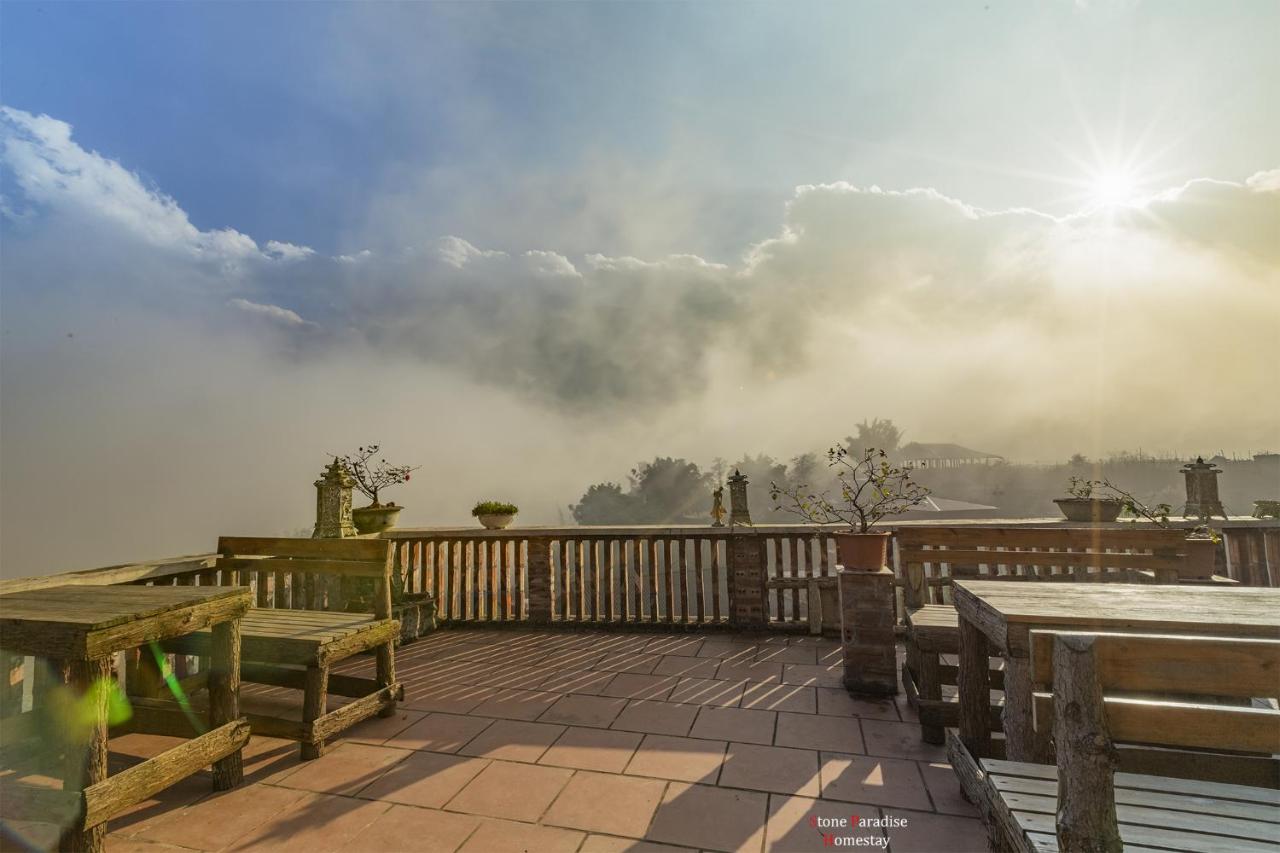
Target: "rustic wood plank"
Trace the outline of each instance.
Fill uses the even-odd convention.
[[[720,562],[720,544],[717,539],[709,539],[710,549],[710,570],[712,617],[715,622],[720,622],[722,618],[722,606],[720,577],[721,573]]]
[[[960,624],[959,690],[960,700],[960,738],[971,755],[979,758],[989,756],[991,739],[988,723],[989,705],[989,695],[988,664],[989,650],[987,638],[973,621],[962,618]]]
[[[385,563],[393,545],[392,540],[355,538],[335,539],[248,537],[219,537],[217,552],[224,556],[238,555],[243,556],[286,557],[307,559],[368,561]]]
[[[107,719],[109,691],[102,688],[110,681],[110,657],[101,657],[90,660],[67,660],[68,683],[86,705],[82,710],[89,711],[82,720],[85,730],[68,732],[69,738],[62,777],[64,790],[88,791],[108,777],[108,742]],[[62,833],[58,849],[73,851],[102,851],[105,840],[105,825],[85,823],[84,815],[78,815]]]
[[[658,539],[647,540],[648,550],[648,582],[647,586],[649,607],[648,622],[655,623],[659,620],[658,593]]]
[[[1149,700],[1109,696],[1104,701],[1108,725],[1115,740],[1145,744],[1271,754],[1280,753],[1280,712],[1269,708],[1237,707],[1196,703]],[[1034,698],[1036,719],[1050,725],[1056,713],[1053,694],[1035,693]]]
[[[325,709],[328,686],[329,665],[325,664],[307,666],[305,674],[305,683],[302,714],[302,725],[306,736],[301,745],[301,756],[304,761],[318,758],[323,754],[325,747],[324,739],[315,737],[313,727],[316,721],[325,715]]]
[[[208,688],[210,705],[209,712],[210,725],[216,729],[229,724],[239,718],[239,703],[241,655],[240,623],[237,618],[213,626],[209,659]],[[214,791],[222,791],[238,786],[243,780],[242,754],[238,749],[217,757],[212,769]]]
[[[1160,692],[1239,697],[1280,697],[1280,640],[1252,639],[1174,635],[1148,635],[1096,633],[1095,651],[1099,675],[1105,688],[1115,687],[1134,692]],[[1046,688],[1053,683],[1053,650],[1055,636],[1072,636],[1073,632],[1031,631],[1031,643],[1033,679],[1037,687]]]
[[[393,716],[396,703],[396,697],[402,694],[403,688],[399,683],[392,683],[383,687],[376,693],[362,697],[316,719],[308,724],[304,722],[307,735],[313,742],[322,745],[324,741],[358,722],[373,716]],[[383,713],[389,708],[393,714]]]
[[[129,807],[145,800],[175,783],[212,764],[216,775],[218,766],[234,756],[238,757],[251,735],[248,719],[237,718],[193,739],[189,740],[91,786],[85,792],[86,807],[85,824],[92,827],[100,826]]]

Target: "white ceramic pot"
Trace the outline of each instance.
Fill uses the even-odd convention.
[[[478,516],[478,519],[485,528],[495,530],[508,528],[515,518],[515,514],[485,514]]]

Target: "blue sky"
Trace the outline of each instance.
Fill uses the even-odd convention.
[[[407,524],[462,522],[481,496],[513,500],[528,523],[557,523],[587,484],[615,478],[658,453],[702,460],[765,452],[782,459],[831,444],[864,418],[892,417],[914,441],[950,441],[1036,462],[1138,448],[1187,454],[1280,449],[1273,365],[1280,362],[1280,113],[1274,106],[1280,79],[1280,3],[1098,0],[780,3],[38,3],[0,2],[0,563],[9,574],[200,550],[220,532],[292,533],[308,522],[311,484],[327,454],[373,442],[425,472],[403,490]]]
[[[69,3],[10,2],[0,12],[4,103],[73,123],[81,144],[119,161],[179,200],[196,224],[343,252],[402,236],[405,216],[428,232],[452,233],[510,250],[536,245],[561,251],[706,252],[726,261],[778,227],[781,204],[796,185],[841,180],[896,189],[928,185],[982,207],[1032,206],[1059,214],[1081,205],[1081,173],[1138,155],[1154,189],[1199,176],[1238,180],[1257,170],[1280,142],[1275,111],[1259,108],[1280,61],[1267,43],[1280,27],[1280,8],[1272,3],[1003,2],[787,4]],[[700,235],[630,233],[626,205],[697,211],[706,221]],[[618,202],[588,239],[563,211],[611,189]],[[536,223],[497,224],[514,207],[537,208]]]

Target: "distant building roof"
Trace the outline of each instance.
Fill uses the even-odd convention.
[[[913,509],[921,511],[944,513],[959,512],[971,512],[997,510],[995,506],[985,505],[958,500],[929,496],[923,503]]]
[[[1003,459],[1000,455],[975,450],[951,443],[929,443],[911,442],[898,449],[898,455],[904,459],[912,460],[933,459]]]

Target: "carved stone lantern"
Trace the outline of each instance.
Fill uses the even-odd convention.
[[[734,474],[727,479],[730,490],[730,512],[729,523],[731,527],[738,525],[752,525],[748,504],[747,491],[748,479],[736,469]]]
[[[317,491],[316,522],[312,538],[339,538],[356,535],[352,514],[352,490],[355,482],[343,465],[336,459],[326,467],[320,478],[314,484]]]
[[[1211,463],[1206,463],[1202,457],[1197,457],[1196,462],[1185,465],[1181,470],[1185,477],[1186,503],[1183,512],[1184,517],[1193,517],[1207,519],[1215,515],[1228,518],[1219,496],[1217,476],[1223,472]]]

